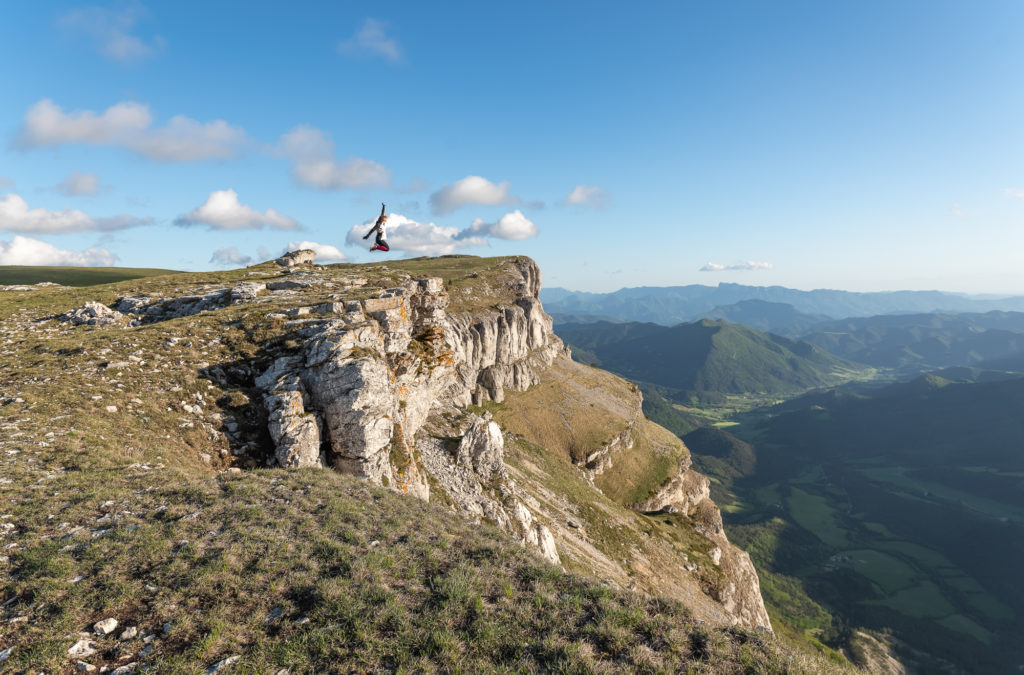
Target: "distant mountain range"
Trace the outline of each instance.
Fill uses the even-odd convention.
[[[671,325],[708,316],[737,320],[722,313],[738,310],[728,307],[751,300],[789,305],[798,313],[833,319],[891,314],[947,312],[1024,311],[1024,296],[1000,297],[959,294],[935,291],[903,291],[863,293],[834,290],[803,291],[776,286],[764,287],[724,283],[715,286],[694,285],[670,287],[646,287],[624,288],[611,293],[589,293],[556,288],[546,288],[541,291],[541,298],[546,310],[554,315],[571,314],[578,318],[589,315],[602,316],[624,321],[650,322]]]
[[[1024,371],[1024,311],[1008,311],[1006,307],[1024,307],[1024,297],[995,298],[933,292],[851,293],[836,291],[798,291],[776,287],[768,288],[723,284],[718,287],[693,286],[670,288],[623,289],[612,294],[585,294],[553,289],[554,300],[545,300],[557,325],[592,325],[590,340],[608,340],[628,334],[700,319],[718,319],[816,345],[834,355],[869,366],[913,373],[954,366],[973,366],[996,370]],[[726,299],[746,293],[787,296],[793,303],[751,298],[703,309],[717,299]],[[867,316],[856,314],[872,308],[886,311]],[[928,312],[910,311],[912,307],[933,307]],[[644,327],[630,316],[646,317]],[[853,312],[840,319],[831,318],[841,312]],[[979,308],[986,311],[966,311],[966,307]],[[700,309],[699,316],[687,316]],[[1004,309],[990,309],[997,304]],[[684,317],[672,323],[673,317]]]

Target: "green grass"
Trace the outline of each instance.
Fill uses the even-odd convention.
[[[797,523],[811,532],[827,545],[840,550],[850,544],[847,530],[837,522],[835,510],[829,505],[829,501],[822,497],[808,493],[795,487],[791,487],[787,501],[789,512]]]
[[[939,619],[939,623],[956,632],[971,635],[981,642],[987,644],[991,644],[995,638],[994,634],[983,627],[968,617],[960,614],[953,614]]]
[[[912,586],[918,578],[918,573],[910,566],[897,558],[875,550],[862,549],[858,550],[845,551],[841,553],[842,558],[836,565],[852,568],[859,574],[869,579],[879,587],[883,593],[892,594]]]
[[[69,286],[92,286],[145,277],[157,276],[178,273],[172,270],[149,268],[89,267],[27,266],[0,266],[0,285],[31,285],[43,282],[49,282]]]
[[[457,517],[441,505],[429,505],[329,471],[257,470],[267,451],[265,412],[248,380],[218,384],[201,376],[202,364],[231,364],[259,371],[275,356],[294,349],[298,335],[268,313],[331,299],[323,290],[131,328],[73,327],[45,320],[91,299],[110,304],[121,294],[182,295],[253,279],[270,280],[286,273],[272,263],[239,270],[134,278],[106,285],[0,293],[0,379],[4,397],[19,398],[0,409],[0,521],[14,527],[1,538],[0,607],[0,649],[13,648],[6,666],[13,672],[66,672],[73,667],[65,654],[78,633],[109,616],[121,622],[113,637],[96,638],[101,651],[88,662],[114,667],[135,660],[152,673],[200,673],[227,655],[240,655],[237,672],[438,672],[507,670],[521,672],[828,672],[830,667],[760,632],[702,625],[680,601],[620,590],[576,573],[590,570],[583,560],[564,558],[569,572],[547,565],[498,530]],[[521,455],[513,441],[508,451],[549,472],[542,490],[577,503],[590,537],[619,561],[661,550],[651,542],[678,547],[702,565],[702,583],[720,583],[706,555],[710,545],[679,515],[673,524],[630,512],[593,490],[562,454],[524,442]],[[318,268],[328,277],[365,276],[370,283],[349,297],[368,297],[411,276],[442,275],[457,310],[485,310],[510,299],[509,260],[458,257]],[[239,423],[241,438],[256,445],[249,458],[234,456],[214,413]],[[624,427],[586,410],[579,415],[598,424],[579,437],[583,443],[605,442]],[[204,400],[202,416],[184,412],[181,401]],[[138,626],[140,637],[122,642],[116,637],[126,626]],[[636,393],[621,382],[620,408]],[[153,650],[139,656],[149,634]],[[253,471],[219,473],[232,465]]]
[[[941,618],[954,612],[955,608],[943,594],[936,584],[930,581],[923,581],[904,589],[877,603],[887,606],[907,616],[916,617]]]

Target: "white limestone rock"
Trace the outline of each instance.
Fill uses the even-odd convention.
[[[101,303],[88,300],[83,306],[70,311],[60,316],[61,320],[77,325],[90,325],[121,326],[127,324],[129,318],[120,312],[112,309]]]
[[[68,649],[67,654],[71,659],[79,659],[86,658],[96,653],[98,650],[96,643],[91,640],[83,638],[78,641]]]
[[[109,634],[116,630],[118,623],[117,619],[111,617],[95,623],[93,627],[94,631],[97,635],[104,636]]]
[[[315,261],[316,255],[315,251],[308,249],[301,249],[303,250],[292,251],[285,254],[276,259],[276,263],[283,267],[294,267],[298,265],[311,264]]]
[[[473,470],[482,480],[489,481],[495,478],[506,478],[507,476],[503,460],[504,446],[504,440],[501,429],[496,423],[487,419],[481,418],[472,424],[460,441],[457,453],[457,461]]]

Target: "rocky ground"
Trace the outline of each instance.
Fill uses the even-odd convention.
[[[753,662],[761,669],[818,672],[826,666],[776,644],[747,600],[730,608],[729,583],[751,583],[714,560],[714,549],[735,555],[713,532],[715,519],[688,502],[647,516],[631,508],[637,494],[656,499],[673,477],[685,474],[684,453],[638,419],[628,395],[576,428],[589,445],[572,458],[546,449],[527,434],[510,431],[504,421],[571,368],[536,298],[540,273],[528,259],[480,259],[460,256],[367,266],[265,265],[222,273],[171,275],[85,288],[17,287],[0,292],[0,662],[16,672],[252,671],[332,672],[475,668],[619,670],[707,667],[710,672],[738,672]],[[605,496],[600,480],[630,466],[675,468],[624,497]],[[587,464],[597,451],[604,475]],[[660,586],[678,600],[657,600]]]

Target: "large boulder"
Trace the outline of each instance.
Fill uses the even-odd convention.
[[[60,316],[61,320],[70,322],[76,325],[109,325],[118,326],[127,324],[128,317],[117,311],[110,308],[99,302],[90,301],[79,307]]]
[[[284,267],[292,267],[304,264],[310,264],[314,262],[316,255],[315,251],[308,249],[293,251],[287,253],[276,259],[276,263]]]

